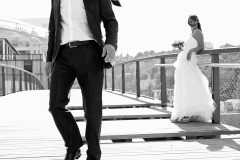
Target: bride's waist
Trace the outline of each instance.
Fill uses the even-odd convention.
[[[179,53],[178,56],[180,58],[186,58],[188,53],[188,52],[183,51]],[[192,52],[191,56],[196,56],[196,52]]]
[[[180,54],[179,56],[178,54],[177,60],[187,60],[187,54],[183,55],[185,54]],[[191,58],[192,60],[196,61],[197,59],[196,53],[192,53]]]

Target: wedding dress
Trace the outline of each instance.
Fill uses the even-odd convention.
[[[174,106],[173,111],[171,116],[171,120],[181,119],[182,117],[186,117],[197,116],[199,121],[211,121],[213,113],[215,109],[214,102],[212,98],[212,95],[208,87],[209,84],[208,80],[197,66],[197,58],[196,53],[192,53],[191,58],[188,62],[187,58],[187,54],[189,50],[198,46],[198,44],[195,38],[191,36],[184,44],[183,51],[179,53],[177,59],[173,64],[175,68],[174,79],[175,79],[174,90],[174,100],[173,104]]]

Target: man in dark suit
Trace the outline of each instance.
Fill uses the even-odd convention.
[[[52,5],[49,26],[49,38],[47,56],[47,61],[44,70],[46,75],[51,77],[49,110],[53,117],[55,123],[64,141],[67,148],[67,152],[64,160],[71,160],[78,159],[81,155],[80,149],[83,145],[83,143],[77,123],[69,110],[65,108],[69,101],[68,94],[75,79],[77,79],[81,89],[83,100],[83,105],[86,121],[86,130],[85,135],[88,146],[87,155],[87,160],[100,160],[101,156],[101,151],[99,142],[100,136],[102,117],[102,96],[103,74],[103,69],[111,67],[111,61],[114,59],[117,46],[118,23],[115,17],[110,0],[52,0]],[[106,33],[106,38],[105,42],[102,41],[101,22],[103,22]],[[113,4],[120,6],[119,0],[112,0]]]

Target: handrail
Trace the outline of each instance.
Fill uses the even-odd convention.
[[[44,54],[20,54],[12,45],[6,38],[0,38],[0,42],[4,43],[3,44],[2,54],[0,54],[0,58],[4,60],[32,60],[32,59],[36,60],[37,58],[35,57],[40,57],[39,59],[42,60],[41,57],[44,56]],[[12,52],[9,51],[11,50]],[[11,58],[8,58],[9,57]]]
[[[17,67],[4,64],[0,64],[0,83],[1,81],[0,87],[1,95],[4,96],[7,94],[14,93],[17,91],[30,90],[40,89],[44,89],[44,86],[38,77],[32,73],[23,69]],[[11,69],[11,73],[9,74],[5,72],[9,72],[8,68],[9,69]],[[6,85],[10,85],[12,87],[6,87]],[[25,82],[25,85],[23,85],[23,82]],[[18,81],[19,83],[15,83]],[[19,73],[16,72],[18,71]],[[18,80],[17,79],[18,77]]]
[[[5,44],[6,42],[10,48],[17,54],[19,54],[19,53],[12,45],[8,40],[9,39],[4,38],[0,38],[0,40],[4,40]]]
[[[197,53],[197,55],[212,55],[226,53],[236,53],[240,52],[240,48],[234,47],[230,48],[226,48],[218,49],[204,50]],[[131,60],[124,62],[119,63],[112,66],[116,66],[124,64],[131,63],[139,61],[149,60],[153,59],[162,58],[172,58],[177,57],[178,53],[175,53],[171,54],[164,54],[156,56],[153,56],[142,58]]]
[[[230,68],[240,68],[240,64],[238,63],[203,63],[199,64],[196,64],[200,67],[215,67]],[[174,67],[173,64],[154,64],[155,66],[162,67]]]
[[[149,60],[156,59],[160,59],[161,64],[165,64],[165,59],[169,59],[176,58],[178,54],[174,53],[175,54],[166,54],[137,59],[124,62],[113,65],[112,70],[112,86],[111,90],[116,90],[114,77],[116,73],[115,68],[119,66],[121,66],[122,70],[122,77],[121,75],[122,81],[122,93],[126,93],[125,84],[125,80],[126,76],[125,71],[125,65],[131,63],[135,63],[136,65],[136,82],[136,87],[135,85],[136,91],[136,96],[138,97],[142,96],[140,94],[141,87],[140,89],[140,69],[139,62]],[[219,75],[220,75],[219,71],[219,67],[213,67],[212,69],[211,67],[212,81],[212,90],[213,98],[217,105],[218,106],[214,114],[213,123],[220,123],[220,88]],[[219,63],[219,55],[225,53],[240,53],[240,48],[234,47],[232,48],[214,49],[208,50],[204,50],[200,52],[197,53],[197,55],[210,55],[211,57],[211,63]],[[161,66],[160,69],[160,73],[161,94],[161,98],[162,106],[166,106],[167,104],[167,98],[166,77],[166,73],[165,66]],[[107,72],[106,70],[104,71],[105,77],[104,85],[106,90],[108,90],[107,85],[108,84],[107,79]]]
[[[40,80],[36,75],[28,71],[17,67],[4,64],[0,64],[0,67],[3,67],[10,68],[24,72],[33,76]]]

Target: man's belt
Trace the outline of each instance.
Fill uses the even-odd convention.
[[[79,46],[91,44],[95,43],[95,40],[89,40],[85,41],[77,41],[69,42],[63,46],[66,46],[70,48],[78,47]]]

